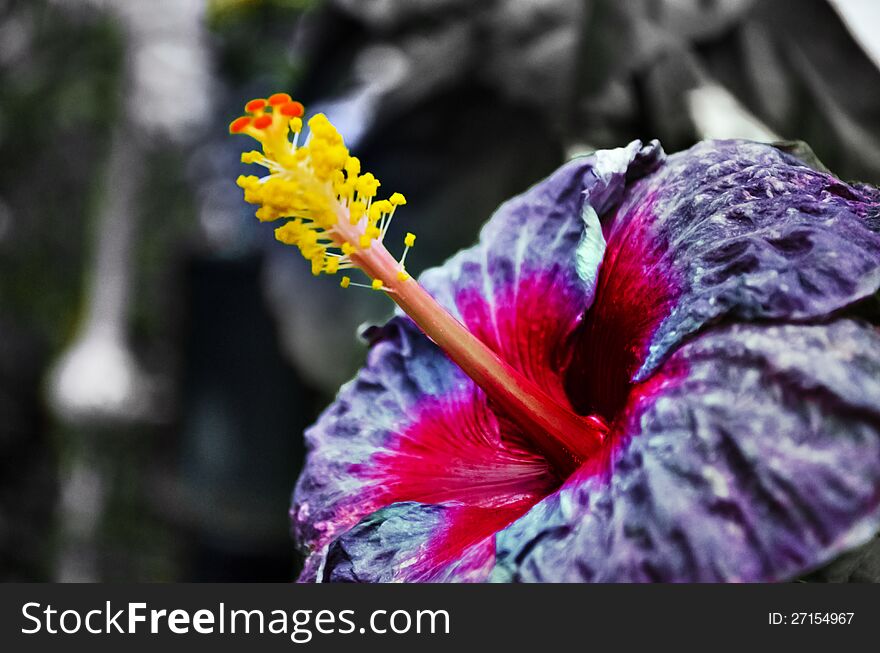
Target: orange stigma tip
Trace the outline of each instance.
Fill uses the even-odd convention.
[[[245,106],[245,110],[250,113],[253,113],[261,110],[265,108],[267,104],[266,100],[262,99],[255,99],[248,102]]]
[[[264,129],[270,126],[273,121],[272,117],[268,115],[264,115],[257,118],[253,121],[253,126],[258,129]]]
[[[246,116],[242,116],[233,121],[230,125],[229,128],[230,133],[238,133],[242,132],[245,128],[251,124],[251,118]]]
[[[294,101],[290,101],[283,105],[280,109],[281,114],[288,117],[301,117],[304,113],[304,106],[300,102]]]
[[[289,94],[285,93],[275,93],[268,98],[268,104],[273,107],[283,105],[290,103],[292,99]]]

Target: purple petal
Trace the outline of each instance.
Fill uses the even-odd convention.
[[[880,526],[880,332],[873,326],[847,319],[820,326],[772,326],[740,325],[716,329],[680,348],[647,383],[636,387],[614,433],[618,442],[605,474],[580,475],[497,536],[499,566],[492,572],[495,580],[562,581],[765,581],[793,578],[870,539]]]
[[[329,549],[323,580],[337,582],[481,582],[486,580],[494,565],[495,559],[494,533],[503,523],[488,532],[479,522],[487,520],[497,524],[498,516],[488,509],[463,506],[444,506],[410,502],[395,503],[372,514],[337,539]]]
[[[670,156],[656,172],[630,185],[622,203],[603,220],[608,246],[594,305],[585,322],[566,387],[580,412],[599,412],[610,419],[623,404],[631,381],[644,381],[671,352],[690,335],[723,319],[730,321],[777,320],[804,322],[824,317],[874,294],[880,286],[880,192],[866,186],[851,186],[826,173],[813,170],[772,146],[742,141],[703,142],[686,151]]]
[[[327,545],[369,514],[393,503],[414,501],[471,507],[488,512],[491,517],[469,522],[471,513],[463,511],[446,513],[471,525],[463,529],[468,537],[449,536],[449,532],[460,533],[463,526],[457,520],[445,524],[435,532],[422,532],[434,551],[461,553],[470,542],[467,537],[485,538],[515,519],[559,484],[543,459],[520,446],[521,436],[506,421],[498,420],[488,407],[484,395],[458,368],[409,321],[398,317],[383,328],[370,351],[367,364],[353,381],[342,388],[335,402],[305,434],[310,452],[296,489],[291,514],[296,538],[309,555],[301,580],[320,578]]]

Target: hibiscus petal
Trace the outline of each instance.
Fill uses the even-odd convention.
[[[442,526],[424,518],[421,544],[434,552],[464,546],[459,523],[472,523],[468,537],[482,540],[529,508],[559,483],[544,461],[526,448],[516,428],[490,411],[483,393],[405,317],[397,317],[377,333],[364,370],[341,390],[335,402],[306,434],[310,453],[296,489],[291,513],[296,538],[310,554],[302,579],[320,578],[327,545],[368,515],[390,504],[415,501],[457,508],[446,512]],[[560,372],[565,341],[590,303],[604,246],[596,212],[586,199],[600,207],[619,202],[626,182],[658,165],[659,147],[635,142],[628,147],[573,161],[527,192],[503,205],[483,230],[479,244],[457,256],[444,267],[426,273],[421,280],[436,297],[503,358],[563,403],[565,399]],[[372,540],[377,520],[364,522],[354,534]],[[473,519],[474,510],[488,510],[494,518]],[[355,540],[341,540],[339,546],[355,550]],[[393,531],[392,525],[382,527],[382,535]],[[389,513],[400,524],[396,511]]]
[[[645,380],[679,344],[699,329],[722,320],[767,320],[808,321],[828,315],[875,293],[880,287],[880,192],[866,186],[848,185],[829,174],[812,169],[772,146],[742,141],[712,141],[671,156],[656,172],[630,185],[624,201],[605,220],[607,247],[594,306],[586,318],[566,385],[579,412],[597,412],[611,418],[623,406],[631,382]]]
[[[559,483],[543,459],[521,446],[522,438],[511,425],[500,420],[487,408],[485,396],[458,368],[409,321],[397,317],[385,327],[371,349],[367,364],[353,381],[342,388],[336,401],[305,434],[311,451],[295,492],[292,515],[296,539],[311,552],[302,579],[318,578],[327,544],[367,515],[394,502],[412,501],[469,505],[508,516],[502,524],[483,519],[476,533],[485,537],[524,512]],[[446,536],[439,531],[433,535],[438,541]],[[468,514],[456,513],[465,520]]]
[[[763,581],[793,578],[870,539],[880,526],[880,330],[859,321],[839,320],[823,326],[737,326],[717,328],[681,347],[650,380],[635,388],[612,436],[616,441],[606,473],[579,474],[498,536],[496,580],[568,581]]]
[[[568,403],[559,370],[564,366],[570,350],[568,338],[592,302],[605,246],[597,216],[621,201],[626,184],[656,168],[664,154],[656,141],[644,147],[638,140],[623,148],[601,151],[592,156],[573,160],[525,193],[503,204],[483,229],[478,245],[461,252],[440,267],[426,272],[420,280],[433,296],[485,343],[515,368],[537,383],[562,405]]]
[[[370,515],[335,541],[329,550],[323,580],[335,582],[481,582],[486,580],[495,563],[494,533],[520,514],[468,506],[445,506],[409,502],[393,504]]]

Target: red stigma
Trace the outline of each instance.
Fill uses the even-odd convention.
[[[264,115],[257,118],[253,120],[253,126],[258,129],[264,129],[270,126],[273,121],[272,116],[268,115]]]
[[[293,118],[294,117],[301,117],[304,113],[304,106],[300,102],[294,101],[289,101],[283,105],[280,109],[281,114],[287,117]]]
[[[290,103],[292,99],[290,95],[286,93],[275,93],[268,98],[268,104],[274,107]]]
[[[249,113],[254,113],[259,111],[265,108],[267,104],[266,100],[262,99],[255,99],[248,102],[245,106],[245,110]]]
[[[229,128],[230,133],[241,133],[245,128],[251,124],[251,118],[246,116],[242,116],[233,121],[230,125]]]

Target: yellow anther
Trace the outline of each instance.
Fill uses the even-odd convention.
[[[410,247],[414,246],[416,238],[415,234],[408,232],[405,237],[404,242],[405,246]]]
[[[347,276],[343,276],[340,281],[340,286],[343,288],[348,288],[351,282],[351,278]]]
[[[356,177],[360,174],[361,168],[360,160],[356,157],[349,157],[345,164],[345,170],[347,174],[351,177]]]
[[[344,242],[341,247],[341,250],[344,255],[350,255],[356,251],[354,246],[348,242]]]
[[[349,211],[352,224],[356,224],[363,216],[366,211],[366,207],[364,203],[359,201],[352,201],[349,206]]]
[[[371,238],[366,234],[360,236],[359,241],[359,245],[361,249],[368,249],[371,244]]]
[[[394,192],[388,200],[392,205],[397,206],[404,205],[406,204],[406,200],[404,195],[398,192]]]
[[[291,221],[275,229],[275,236],[278,241],[284,244],[291,245],[295,245],[299,242],[302,229],[302,225],[295,221]]]
[[[244,195],[244,199],[247,203],[254,204],[260,204],[262,201],[262,195],[258,188],[246,188]]]
[[[410,277],[410,276],[406,271],[402,270],[400,270],[397,274],[397,279],[402,282],[407,281]]]
[[[247,164],[251,164],[256,163],[262,159],[263,155],[261,152],[254,150],[246,152],[243,152],[241,156],[241,162]]]
[[[354,194],[355,188],[354,189],[355,183],[351,180],[347,180],[335,185],[334,189],[338,197],[343,200],[351,200]],[[356,225],[356,220],[351,223]]]
[[[301,118],[296,117],[289,120],[289,126],[290,130],[294,133],[300,133],[302,129],[303,124]]]
[[[380,184],[380,183],[371,173],[367,173],[357,178],[356,188],[357,192],[364,198],[370,198],[374,197]]]
[[[277,210],[270,206],[264,205],[257,210],[255,214],[258,219],[262,222],[266,222],[273,221],[281,217],[281,215]]]
[[[236,180],[236,184],[240,187],[244,189],[248,189],[253,188],[260,184],[259,180],[256,176],[252,175],[240,175]]]
[[[383,288],[383,283],[381,279],[375,279],[372,281],[371,288],[374,290],[382,290]]]
[[[324,271],[328,274],[334,274],[338,271],[340,263],[339,258],[335,257],[329,257],[325,263],[325,267]]]
[[[374,208],[381,213],[386,213],[390,212],[393,208],[393,206],[390,201],[386,200],[381,200],[373,203],[371,207],[371,211]]]
[[[366,233],[365,235],[372,239],[379,238],[381,235],[381,231],[378,227],[373,226],[366,228]]]

